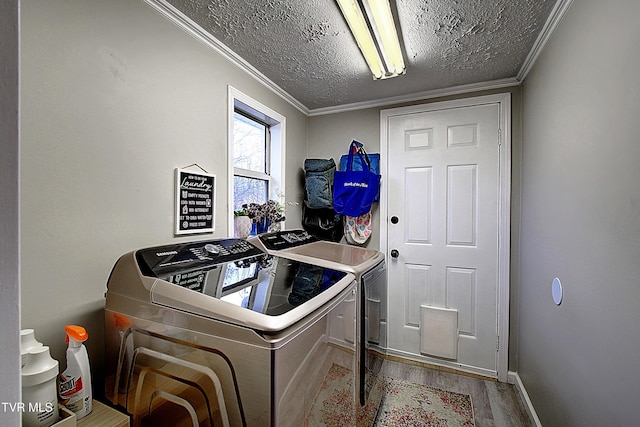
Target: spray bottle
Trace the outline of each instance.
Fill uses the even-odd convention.
[[[69,345],[66,353],[67,359],[67,368],[59,377],[59,395],[61,403],[76,414],[77,419],[81,419],[92,411],[92,396],[90,368],[86,348],[82,343],[88,339],[88,334],[83,327],[72,325],[68,325],[64,327],[67,335],[66,341]]]

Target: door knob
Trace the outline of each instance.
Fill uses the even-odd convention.
[[[390,253],[392,258],[398,258],[399,254],[398,250],[394,249],[392,249]]]
[[[391,223],[393,224],[397,224],[399,220],[397,216],[392,216],[391,219]]]

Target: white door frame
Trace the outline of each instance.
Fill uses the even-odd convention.
[[[511,93],[504,93],[447,101],[381,110],[380,115],[380,167],[382,175],[380,206],[380,249],[384,254],[388,254],[388,224],[387,187],[384,182],[385,176],[389,176],[388,163],[389,138],[388,129],[388,119],[392,116],[414,113],[498,103],[500,108],[499,119],[499,132],[500,156],[499,161],[498,254],[498,269],[497,334],[499,338],[496,344],[497,352],[497,373],[499,381],[507,382],[508,366],[510,270],[510,225],[511,181]],[[450,366],[456,368],[456,364]]]

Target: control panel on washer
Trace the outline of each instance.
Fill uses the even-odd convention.
[[[237,261],[252,257],[265,256],[262,251],[246,241],[241,239],[224,239],[162,246],[140,250],[135,255],[142,272],[147,275],[160,277],[197,270],[204,270],[213,268],[217,265],[230,262]]]
[[[263,234],[257,236],[268,250],[280,250],[287,249],[316,241],[319,240],[304,230],[288,230],[290,231],[285,231]]]

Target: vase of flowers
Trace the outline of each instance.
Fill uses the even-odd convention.
[[[252,228],[252,220],[249,216],[248,210],[244,207],[240,210],[234,211],[234,236],[238,238],[245,238],[249,236],[251,232]]]
[[[273,200],[270,200],[263,204],[251,203],[242,207],[246,207],[249,217],[255,225],[256,230],[256,234],[259,234],[276,231],[280,230],[281,222],[285,220],[284,210],[281,204]]]

